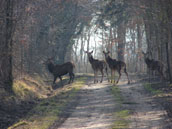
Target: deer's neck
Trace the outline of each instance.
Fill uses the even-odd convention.
[[[152,61],[148,58],[145,58],[146,65],[147,63],[149,65],[151,62]]]
[[[107,63],[110,64],[114,61],[113,60],[109,55],[106,59]]]
[[[109,55],[106,59],[107,62],[110,68],[111,68],[116,64],[116,60],[111,58]]]
[[[92,64],[93,63],[95,59],[91,56],[90,58],[89,56],[89,62]]]
[[[145,61],[147,65],[148,68],[151,68],[151,66],[153,62],[154,61],[148,58],[146,58]]]
[[[48,66],[48,68],[49,72],[53,73],[54,67],[55,67],[53,63],[49,63]]]

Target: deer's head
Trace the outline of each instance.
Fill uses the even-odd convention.
[[[142,53],[144,57],[145,60],[146,58],[149,59],[147,58],[151,59],[148,57],[152,57],[152,52],[150,51],[145,53],[143,50]]]
[[[55,66],[52,59],[50,57],[46,62],[46,64],[48,68],[49,72],[53,73]]]
[[[48,65],[49,64],[53,64],[53,58],[48,58],[47,60],[43,62],[43,64]]]
[[[144,59],[148,58],[149,56],[147,52],[146,54],[143,50],[142,52]]]
[[[105,56],[105,58],[108,58],[109,56],[109,52],[110,54],[109,50],[108,52],[103,51],[103,53]]]
[[[85,51],[83,52],[87,53],[89,59],[90,58],[92,57],[93,50],[91,52]]]

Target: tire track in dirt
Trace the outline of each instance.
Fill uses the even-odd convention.
[[[110,84],[109,84],[105,81],[102,83],[93,84],[89,83],[89,84],[84,86],[80,92],[79,95],[81,97],[79,100],[77,107],[70,112],[72,112],[70,116],[58,129],[109,129],[112,125],[114,121],[113,113],[115,109],[116,104],[115,103],[114,97],[111,93],[110,88]]]
[[[135,83],[128,85],[125,84],[128,82],[123,80],[120,84],[119,87],[123,96],[125,101],[123,105],[123,107],[132,111],[133,112],[130,118],[129,119],[130,123],[131,123],[129,128],[132,129],[172,129],[172,125],[168,122],[167,114],[166,112],[161,105],[157,103],[153,97],[146,92],[143,86],[144,84],[141,83],[134,79]],[[126,101],[126,105],[125,103]]]

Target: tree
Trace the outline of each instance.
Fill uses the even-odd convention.
[[[0,79],[2,87],[7,91],[11,93],[12,93],[12,86],[13,82],[12,71],[12,49],[13,39],[12,41],[13,33],[13,26],[14,28],[13,21],[13,12],[14,0],[3,0],[1,6],[0,11],[2,12],[1,15],[2,19],[3,19],[1,23],[0,42]]]

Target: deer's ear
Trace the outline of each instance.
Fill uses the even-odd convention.
[[[146,55],[146,52],[145,54],[143,50],[142,53],[144,55]]]

